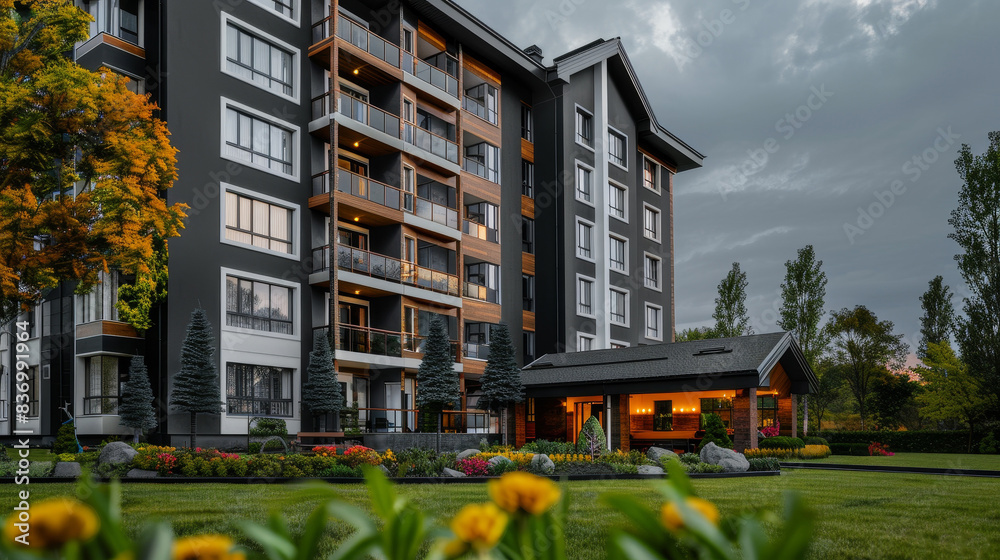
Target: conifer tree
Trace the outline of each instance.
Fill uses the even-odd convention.
[[[143,431],[156,427],[158,423],[153,404],[153,395],[147,369],[141,356],[134,356],[131,360],[128,379],[123,388],[120,406],[118,410],[121,424],[134,430],[134,442],[138,443]]]
[[[441,418],[441,411],[458,403],[460,399],[459,377],[454,368],[454,358],[443,321],[435,316],[430,323],[428,335],[425,340],[424,355],[418,370],[417,383],[417,405],[424,417],[429,414],[438,416],[438,432],[440,432]]]
[[[191,448],[196,448],[197,417],[198,413],[220,414],[223,404],[220,399],[220,390],[218,374],[214,357],[214,338],[211,325],[204,310],[199,308],[192,311],[192,318],[187,328],[187,333],[181,349],[181,370],[174,379],[173,391],[170,397],[170,404],[174,411],[190,413]]]
[[[481,381],[483,394],[480,400],[480,408],[501,413],[502,432],[506,444],[507,434],[507,425],[504,417],[509,407],[524,400],[524,389],[521,379],[520,370],[516,361],[514,349],[507,325],[502,323],[493,327],[490,332],[490,350],[488,360]]]
[[[327,414],[339,415],[342,405],[343,397],[333,364],[333,354],[330,347],[329,340],[325,334],[315,336],[313,349],[310,353],[308,368],[308,381],[303,385],[302,398],[302,403],[314,417],[320,420],[319,431],[326,431],[325,419]]]

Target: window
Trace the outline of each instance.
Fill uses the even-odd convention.
[[[500,267],[494,264],[485,262],[470,264],[465,265],[465,275],[467,283],[472,285],[466,294],[469,297],[492,303],[500,304]]]
[[[778,400],[776,395],[757,396],[758,422],[758,429],[774,426],[778,420]]]
[[[576,171],[576,199],[587,204],[593,205],[592,197],[593,189],[592,184],[593,170],[578,163]]]
[[[292,51],[277,45],[229,21],[226,25],[226,72],[271,92],[290,97],[294,95],[294,55]]]
[[[700,402],[701,418],[699,426],[703,430],[706,415],[714,413],[720,416],[726,428],[732,428],[732,400],[729,398],[701,398]]]
[[[499,184],[500,182],[500,148],[487,143],[482,142],[477,144],[472,145],[465,147],[465,157],[463,161],[464,169],[490,181]]]
[[[111,356],[97,356],[85,358],[85,386],[84,415],[113,415],[118,413],[119,399],[119,358]]]
[[[98,275],[99,282],[89,293],[77,297],[81,302],[80,324],[98,321],[119,321],[118,312],[116,304],[118,296],[119,276],[117,272],[113,271],[106,273],[102,271]]]
[[[643,158],[643,186],[655,192],[659,193],[658,172],[658,164],[657,164],[648,158]]]
[[[593,279],[577,275],[577,314],[583,316],[590,317],[594,316],[593,304],[594,286],[595,282]]]
[[[296,18],[298,17],[297,10],[299,0],[252,0],[250,1],[264,8],[272,11],[286,19],[291,21],[297,24]]]
[[[577,257],[590,261],[594,261],[593,252],[593,224],[577,218]]]
[[[225,107],[224,156],[252,164],[261,168],[285,175],[294,175],[293,154],[294,131],[264,120],[247,112],[230,107]]]
[[[644,286],[656,290],[661,290],[660,281],[662,274],[662,260],[658,257],[648,254],[644,254]]]
[[[627,273],[627,240],[622,238],[611,235],[609,238],[609,269],[618,272]]]
[[[623,186],[613,183],[609,183],[608,197],[609,212],[611,216],[623,221],[627,221],[627,189]]]
[[[535,333],[530,331],[523,331],[522,336],[522,347],[523,363],[528,364],[534,361],[536,356],[535,347]],[[533,399],[529,399],[529,403],[533,405]],[[533,409],[531,414],[533,417]]]
[[[627,140],[624,135],[616,131],[609,129],[608,133],[609,137],[609,149],[608,154],[610,162],[623,167],[627,167]]]
[[[522,160],[522,195],[530,198],[534,198],[534,164],[526,160]]]
[[[625,348],[629,347],[629,343],[620,341],[616,341],[612,340],[611,342],[610,340],[610,348],[613,349],[618,349]]]
[[[498,90],[494,86],[484,83],[466,90],[463,106],[467,111],[471,112],[480,118],[494,125],[498,125]]]
[[[532,275],[522,274],[522,292],[523,304],[522,308],[524,311],[535,312],[535,277]]]
[[[587,147],[593,147],[593,118],[592,114],[578,106],[576,109],[576,142]]]
[[[522,216],[521,221],[522,245],[522,253],[534,254],[535,236],[534,220]]]
[[[535,406],[535,398],[527,398],[526,401],[526,422],[535,422],[536,417]],[[528,334],[534,335],[534,333],[525,333]]]
[[[483,360],[487,360],[489,356],[490,331],[493,324],[482,322],[467,322],[465,325],[465,334],[464,357]]]
[[[662,341],[662,307],[657,305],[647,303],[645,307],[646,327],[645,337],[648,339]]]
[[[649,239],[659,242],[661,229],[660,225],[661,221],[660,216],[660,211],[654,207],[648,205],[644,205],[643,214],[643,220],[644,236]]]
[[[40,387],[40,379],[38,367],[31,367],[23,372],[27,377],[23,382],[18,378],[18,384],[27,383],[27,403],[28,407],[27,418],[38,418],[40,415],[39,399],[41,390]],[[21,403],[22,401],[16,399],[16,402]],[[18,372],[18,377],[20,376],[21,372]]]
[[[628,325],[628,291],[615,288],[609,288],[609,314],[611,323],[627,327]]]
[[[672,415],[673,409],[671,400],[654,401],[653,412],[653,430],[658,431],[672,431]]]
[[[226,300],[226,320],[228,326],[289,335],[293,334],[292,314],[293,290],[285,286],[274,285],[260,281],[254,281],[227,275]]]
[[[490,203],[483,202],[472,204],[466,206],[466,220],[476,225],[467,225],[465,233],[476,236],[478,238],[495,243],[499,243],[499,207]]]
[[[521,138],[533,143],[533,135],[532,130],[533,126],[532,119],[532,108],[523,104],[521,106]]]
[[[589,351],[594,349],[594,344],[595,338],[594,336],[580,333],[578,333],[577,340],[577,351]]]
[[[293,369],[250,364],[226,363],[226,403],[228,415],[252,415],[286,417],[293,417]]]
[[[119,23],[119,37],[134,44],[139,44],[139,0],[120,0],[118,9]]]
[[[234,192],[225,192],[225,238],[232,241],[249,245],[266,250],[289,254],[293,252],[292,236],[293,218],[293,210],[259,200],[253,199]]]

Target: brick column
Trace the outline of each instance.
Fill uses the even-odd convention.
[[[514,426],[514,446],[519,449],[525,445],[526,441],[526,406],[524,402],[514,404]]]
[[[734,449],[739,452],[749,448],[756,448],[758,444],[757,433],[758,420],[757,415],[757,399],[756,388],[751,388],[738,391],[733,401]]]
[[[791,393],[789,398],[791,410],[791,422],[792,430],[791,435],[793,438],[798,436],[798,402],[797,395]]]

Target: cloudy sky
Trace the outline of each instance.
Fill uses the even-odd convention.
[[[702,1],[576,0],[459,0],[460,4],[522,47],[536,42],[550,59],[596,38],[621,37],[661,124],[707,156],[704,167],[675,177],[675,250],[678,329],[710,324],[718,282],[737,260],[748,274],[748,309],[756,332],[775,331],[785,261],[795,257],[797,249],[812,243],[828,277],[827,310],[863,304],[894,325],[914,348],[919,337],[919,297],[935,275],[941,274],[960,298],[966,291],[952,259],[958,246],[947,238],[949,213],[956,205],[960,184],[953,163],[962,142],[979,154],[987,147],[987,131],[1000,129],[1000,44],[995,25],[1000,19],[1000,3],[993,0],[706,0]]]

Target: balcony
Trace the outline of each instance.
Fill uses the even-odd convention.
[[[489,352],[490,348],[489,344],[483,343],[465,343],[463,346],[463,356],[466,358],[481,360],[487,360],[489,357]]]
[[[471,282],[464,282],[463,296],[467,298],[490,303],[499,303],[499,293],[496,289],[492,290],[485,286]]]
[[[431,201],[413,194],[404,194],[404,209],[408,212],[414,215],[457,230],[459,228],[458,221],[458,211],[448,207]]]
[[[423,353],[425,337],[409,333],[382,330],[353,325],[339,325],[338,330],[339,334],[335,342],[335,348],[339,350],[364,354],[401,358],[404,352]],[[459,345],[457,341],[450,341],[453,360],[457,361],[457,353]],[[329,335],[329,326],[314,328],[314,335],[321,333],[325,336]]]
[[[457,143],[440,136],[417,126],[411,123],[404,123],[404,141],[453,163],[458,164],[458,147]]]
[[[400,119],[396,116],[345,93],[339,93],[337,107],[331,106],[331,94],[327,92],[312,99],[312,119],[316,120],[328,116],[335,109],[341,114],[350,119],[371,127],[396,139],[400,139]]]
[[[347,246],[337,246],[337,263],[338,269],[390,282],[408,285],[454,296],[459,296],[459,281],[457,276],[429,269],[398,259]],[[323,272],[329,269],[329,246],[313,248],[313,273]]]
[[[463,222],[463,233],[479,239],[495,243],[499,243],[499,231],[471,220],[465,219]]]
[[[361,50],[396,68],[400,68],[400,51],[399,47],[387,41],[381,37],[371,32],[363,26],[342,15],[337,15],[337,37],[347,42]],[[312,25],[312,44],[315,45],[322,42],[331,37],[333,16],[329,16]]]
[[[415,57],[411,54],[404,51],[402,55],[402,70],[458,99],[459,95],[457,75],[458,75],[458,60],[449,54],[442,52],[430,57],[426,61]],[[439,66],[444,66],[448,71],[443,70]]]
[[[239,397],[227,396],[226,400],[227,410],[227,414],[234,415],[242,415],[276,417],[285,417],[289,418],[293,417],[293,411],[294,407],[292,399],[280,399]]]
[[[479,118],[494,125],[498,125],[498,114],[496,110],[488,108],[486,104],[475,98],[467,95],[463,99],[463,109],[473,114]]]
[[[349,171],[337,168],[337,191],[370,201],[390,209],[398,210],[402,209],[402,191],[397,188]],[[329,170],[313,176],[312,180],[313,188],[313,197],[329,193],[331,188],[331,175]]]

